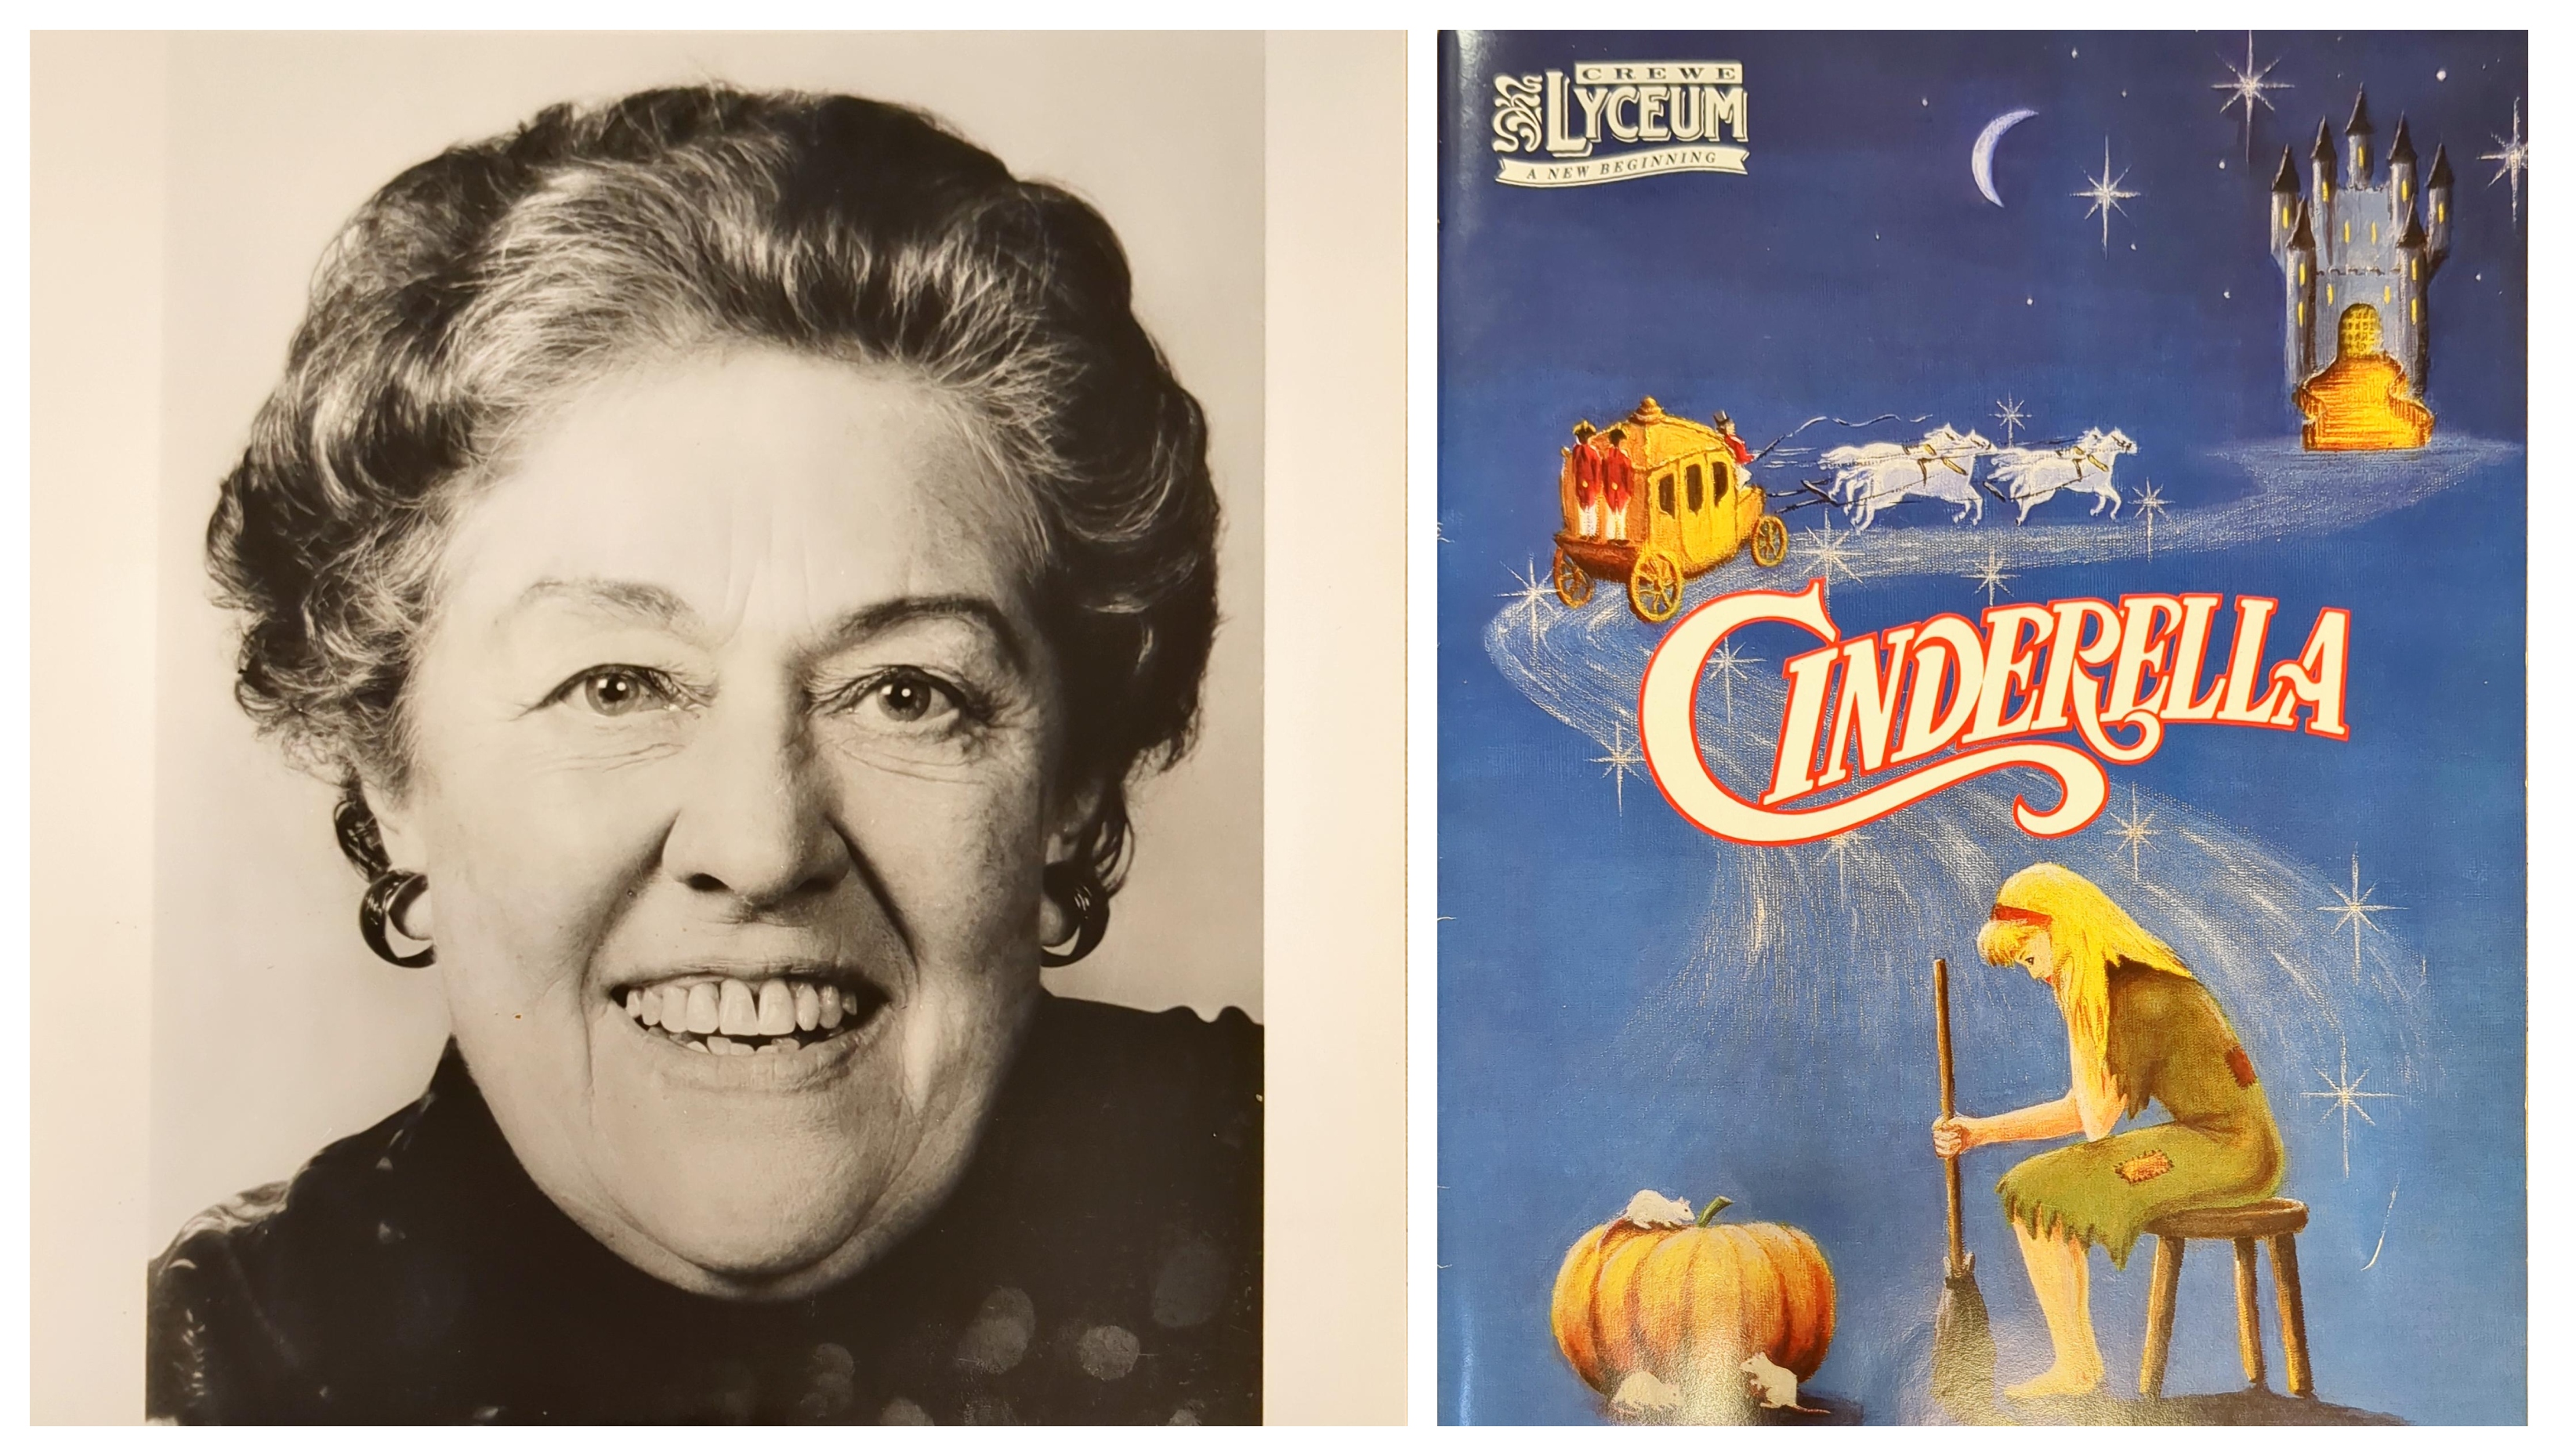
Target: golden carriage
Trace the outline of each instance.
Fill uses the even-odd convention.
[[[1665,413],[1648,395],[1629,417],[1597,432],[1603,440],[1613,428],[1624,432],[1623,446],[1637,474],[1621,541],[1581,534],[1568,446],[1559,485],[1565,529],[1557,532],[1553,576],[1557,596],[1576,609],[1591,600],[1594,578],[1626,583],[1633,612],[1645,623],[1663,623],[1678,611],[1685,581],[1725,563],[1746,546],[1754,563],[1771,568],[1783,561],[1789,540],[1782,520],[1767,510],[1764,489],[1743,483],[1735,454],[1715,427]]]

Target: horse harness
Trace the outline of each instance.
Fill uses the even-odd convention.
[[[1956,460],[1943,457],[1931,443],[1923,442],[1910,452],[1919,463],[1922,485],[1926,482],[1928,466],[1931,460],[1942,462],[1956,475],[1968,481],[1968,471]]]

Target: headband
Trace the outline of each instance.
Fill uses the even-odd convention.
[[[2043,928],[2049,928],[2052,924],[2052,916],[2028,909],[1998,903],[1991,909],[1991,919],[2021,922]]]

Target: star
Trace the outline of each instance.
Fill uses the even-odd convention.
[[[1989,549],[1978,570],[1970,574],[1970,578],[1979,583],[1981,590],[1988,592],[1990,605],[1996,604],[1996,592],[2007,583],[2011,574],[2005,570],[1994,544]]]
[[[2212,83],[2212,88],[2230,90],[2232,94],[2220,109],[2223,114],[2231,104],[2244,104],[2242,128],[2243,155],[2252,159],[2252,113],[2260,104],[2271,113],[2274,108],[2266,91],[2278,88],[2290,88],[2290,83],[2271,81],[2267,78],[2279,60],[2270,63],[2260,72],[2253,62],[2252,31],[2247,37],[2247,57],[2244,69],[2222,62],[2233,77],[2232,81]]]
[[[1732,684],[1736,677],[1748,678],[1748,667],[1759,664],[1762,659],[1739,656],[1728,642],[1717,647],[1704,665],[1704,673],[1721,679],[1726,700],[1726,719],[1729,724],[1733,713]]]
[[[1848,564],[1854,555],[1845,544],[1851,538],[1850,534],[1834,530],[1825,510],[1821,529],[1803,534],[1803,549],[1815,567],[1825,573],[1841,574],[1851,580],[1862,581],[1862,577]]]
[[[2489,181],[2489,187],[2500,181],[2508,182],[2511,190],[2510,209],[2514,222],[2518,222],[2518,198],[2523,173],[2527,166],[2527,146],[2524,140],[2519,115],[2519,101],[2517,97],[2513,104],[2511,134],[2501,137],[2490,136],[2500,144],[2497,152],[2482,155],[2480,159],[2498,162],[2498,171]]]
[[[2030,415],[2022,409],[2021,402],[2012,398],[2003,398],[1995,407],[1996,422],[2005,427],[2008,445],[2013,445],[2016,431]]]
[[[1500,594],[1505,599],[1521,601],[1525,606],[1532,656],[1540,645],[1548,626],[1539,613],[1546,603],[1555,599],[1551,583],[1544,578],[1532,558],[1527,573],[1523,574],[1511,568],[1512,577],[1520,582],[1520,590]]]
[[[2156,519],[2166,515],[2169,503],[2154,486],[2145,479],[2142,489],[2134,498],[2138,516],[2142,519],[2145,533],[2145,555],[2154,555],[2154,530]]]
[[[2155,812],[2145,815],[2140,812],[2137,802],[2137,791],[2133,790],[2131,796],[2128,818],[2121,814],[2109,815],[2121,828],[2109,829],[2105,831],[2123,841],[2129,850],[2132,878],[2136,881],[2140,878],[2139,859],[2141,850],[2146,841],[2155,831],[2151,829],[2150,822],[2155,816]]]
[[[1623,813],[1623,786],[1627,773],[1635,771],[1642,761],[1640,753],[1629,750],[1622,740],[1622,724],[1612,725],[1612,748],[1608,755],[1592,759],[1592,763],[1604,766],[1615,778],[1619,811]]]
[[[2331,1105],[2322,1115],[2322,1122],[2330,1115],[2340,1115],[2343,1129],[2342,1146],[2345,1175],[2349,1176],[2350,1168],[2349,1155],[2350,1123],[2353,1116],[2360,1115],[2368,1125],[2373,1120],[2360,1103],[2369,1099],[2395,1097],[2395,1093],[2362,1091],[2359,1084],[2368,1073],[2348,1076],[2345,1044],[2341,1040],[2339,1073],[2333,1079],[2322,1071],[2318,1074],[2327,1084],[2327,1091],[2307,1091],[2301,1095],[2329,1101]]]
[[[2119,185],[2129,174],[2114,174],[2110,162],[2110,138],[2106,139],[2102,175],[2088,175],[2090,189],[2072,195],[2093,200],[2086,216],[2100,216],[2100,234],[2103,248],[2109,250],[2110,217],[2113,212],[2126,210],[2121,207],[2122,200],[2140,197],[2140,193],[2121,189]]]
[[[1864,836],[1861,830],[1849,829],[1841,832],[1832,838],[1825,856],[1834,861],[1838,869],[1841,896],[1846,895],[1846,882],[1849,860]]]
[[[2365,891],[2359,884],[2358,854],[2356,850],[2351,861],[2351,892],[2331,885],[2341,903],[2318,909],[2340,916],[2334,932],[2341,932],[2349,924],[2353,931],[2353,964],[2358,979],[2361,969],[2361,939],[2364,928],[2378,929],[2369,917],[2369,912],[2398,910],[2402,908],[2372,903],[2368,897],[2377,890]]]

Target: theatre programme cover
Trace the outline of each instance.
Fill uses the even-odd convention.
[[[2504,1423],[2525,1418],[2523,674],[2528,77],[2522,36],[2489,34],[1860,35],[1533,33],[1441,39],[1439,1299],[1442,1419],[1473,1423]]]

